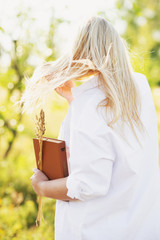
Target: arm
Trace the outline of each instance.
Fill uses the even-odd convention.
[[[72,109],[72,120],[70,136],[70,165],[72,170],[70,174],[66,180],[66,186],[68,189],[67,195],[73,199],[78,199],[82,201],[87,201],[99,197],[105,196],[109,190],[112,176],[112,170],[114,162],[116,158],[116,154],[112,142],[112,134],[106,122],[102,116],[98,113],[96,108],[97,104],[97,97],[91,99],[85,106],[80,118],[74,110],[76,107]]]
[[[72,173],[67,177],[53,180],[49,180],[47,176],[43,172],[38,169],[34,169],[35,174],[31,178],[33,188],[37,195],[44,196],[50,198],[66,201],[83,201],[91,199],[100,196],[105,196],[109,188],[112,172],[112,167],[114,160],[114,154],[111,149],[112,149],[107,135],[103,129],[103,133],[100,133],[100,129],[97,129],[99,133],[99,136],[90,136],[86,133],[81,131],[74,131],[74,140],[72,144],[71,158],[77,159],[77,162],[73,161],[72,165],[73,169]],[[85,145],[87,147],[85,150]]]
[[[50,198],[57,199],[66,201],[67,200],[76,201],[80,201],[77,199],[73,199],[67,196],[67,191],[68,189],[66,187],[66,181],[68,177],[64,177],[66,178],[62,178],[48,181],[42,181],[40,185],[40,189],[41,195]]]
[[[35,172],[31,177],[32,186],[37,195],[46,197],[56,199],[67,201],[72,200],[70,201],[75,201],[79,200],[75,198],[73,199],[67,196],[67,194],[66,181],[68,177],[53,180],[49,180],[48,178],[43,172],[36,168],[34,168],[33,171]]]
[[[38,178],[33,176],[32,184],[35,191],[38,195],[45,196],[51,198],[59,199],[65,201],[84,201],[92,199],[98,197],[106,195],[109,189],[112,175],[112,169],[116,156],[111,140],[109,127],[98,116],[93,109],[94,105],[92,104],[83,112],[84,116],[81,117],[81,123],[78,129],[74,127],[76,123],[76,118],[72,123],[70,147],[71,149],[70,156],[70,160],[72,171],[68,177],[54,180],[50,180],[46,179],[46,175],[38,169],[36,171],[43,175],[40,180],[36,180],[41,184],[36,184],[34,178]]]

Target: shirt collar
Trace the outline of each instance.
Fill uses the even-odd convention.
[[[82,93],[83,92],[87,90],[98,86],[99,84],[98,79],[98,75],[97,75],[95,76],[94,76],[80,85],[76,87],[71,88],[71,90],[73,97],[75,97]]]

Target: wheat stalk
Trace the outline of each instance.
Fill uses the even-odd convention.
[[[38,166],[38,170],[39,168],[42,172],[42,152],[43,136],[44,134],[46,129],[45,128],[45,115],[43,109],[41,109],[39,119],[37,115],[36,114],[35,129],[35,134],[38,139],[39,143],[39,153]],[[41,222],[42,218],[44,220],[42,208],[42,197],[40,196],[38,196],[38,213],[36,221],[36,226],[39,226]]]

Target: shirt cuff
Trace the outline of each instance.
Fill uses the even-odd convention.
[[[84,188],[82,190],[82,187],[83,183],[74,176],[71,174],[67,177],[66,186],[68,190],[67,192],[67,196],[68,196],[73,199],[75,198],[81,200],[81,201],[85,201],[86,199],[85,195]],[[86,193],[87,195],[87,192]]]

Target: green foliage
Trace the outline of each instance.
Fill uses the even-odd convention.
[[[3,37],[8,37],[11,45],[10,51],[6,50],[2,42],[0,51],[1,57],[6,56],[7,53],[10,58],[10,64],[6,68],[0,67],[0,85],[1,89],[0,110],[0,137],[3,137],[3,142],[6,142],[3,146],[3,152],[1,151],[0,155],[5,158],[8,156],[13,146],[19,132],[22,132],[24,127],[22,123],[23,117],[21,113],[21,107],[17,105],[15,107],[14,103],[20,99],[21,95],[24,90],[25,86],[24,84],[25,80],[25,76],[31,77],[35,68],[30,62],[32,58],[36,58],[41,59],[48,61],[52,61],[56,59],[58,55],[54,42],[55,28],[63,21],[60,19],[56,19],[52,16],[48,32],[41,31],[37,33],[36,37],[36,41],[32,39],[33,32],[26,28],[25,30],[24,26],[28,26],[30,24],[35,25],[35,19],[29,16],[29,12],[17,12],[17,23],[23,37],[18,37],[15,39],[11,34],[7,32],[1,27],[0,30]],[[49,54],[44,53],[38,49],[39,47],[36,42],[42,35],[44,40],[41,43],[39,40],[39,44],[44,45],[43,48],[48,50]]]
[[[123,35],[124,39],[128,42],[131,54],[133,67],[134,67],[135,71],[143,73],[147,76],[150,86],[160,85],[160,71],[159,67],[160,57],[160,14],[159,15],[160,10],[160,6],[159,1],[155,0],[151,1],[145,0],[138,1],[140,0],[129,1],[125,0],[117,0],[117,7],[119,10],[119,14],[122,20],[126,22],[127,24],[126,30]]]
[[[49,239],[53,236],[54,224],[54,217],[55,201],[43,198],[43,208],[45,220],[40,228],[35,228],[35,221],[37,214],[38,207],[37,202],[37,197],[34,192],[31,185],[30,181],[31,171],[33,165],[33,161],[28,161],[28,156],[22,154],[14,158],[4,160],[0,162],[1,173],[0,178],[0,239],[42,239],[40,236],[44,236],[44,239]],[[34,236],[33,238],[30,236]]]
[[[54,239],[54,223],[55,205],[56,201],[52,199],[43,198],[43,211],[45,220],[39,228],[36,228],[35,222],[38,210],[37,197],[32,188],[30,178],[33,173],[31,168],[36,167],[32,138],[35,137],[34,132],[34,123],[30,117],[24,114],[22,119],[19,108],[13,105],[15,101],[19,99],[24,88],[24,75],[31,76],[35,67],[30,62],[31,56],[44,59],[48,61],[56,59],[58,55],[54,41],[54,37],[57,27],[63,20],[51,18],[51,22],[48,33],[41,31],[36,35],[36,41],[40,39],[40,36],[44,36],[45,42],[40,43],[50,50],[49,55],[41,52],[32,37],[32,33],[29,28],[23,30],[23,26],[35,23],[35,19],[29,17],[28,13],[24,13],[18,12],[16,18],[19,19],[19,26],[25,37],[15,39],[0,26],[0,33],[9,36],[12,48],[8,53],[1,45],[0,54],[0,58],[5,54],[9,54],[10,58],[10,64],[6,69],[0,67],[0,91],[1,95],[0,102],[0,143],[1,147],[0,156],[0,167],[1,171],[0,178],[0,240],[49,240]],[[120,10],[121,18],[128,23],[124,36],[130,46],[132,55],[132,62],[135,70],[139,72],[145,73],[152,87],[152,91],[157,113],[159,132],[160,139],[160,106],[159,102],[160,96],[160,88],[154,86],[160,82],[159,66],[158,66],[160,55],[160,42],[153,39],[153,35],[159,28],[160,17],[159,12],[159,7],[155,1],[149,2],[145,0],[139,1],[128,1],[122,0],[117,2],[117,6]],[[65,116],[69,104],[61,97],[55,93],[57,101],[50,101],[45,109],[46,117],[46,132],[45,136],[57,138],[61,123]],[[144,21],[144,19],[138,17],[145,17],[146,23],[141,26],[138,21]],[[150,17],[145,14],[150,9]]]
[[[54,233],[54,226],[55,200],[43,198],[43,211],[45,220],[39,228],[36,227],[35,222],[37,216],[38,210],[37,196],[32,188],[30,178],[33,173],[32,170],[36,165],[32,139],[34,136],[34,123],[31,117],[24,114],[22,118],[20,107],[13,104],[19,100],[24,89],[24,76],[31,76],[36,66],[30,58],[40,59],[48,61],[57,59],[58,54],[54,42],[54,38],[56,27],[63,21],[60,19],[56,19],[52,16],[48,32],[40,31],[33,34],[37,37],[32,38],[33,33],[29,27],[23,27],[35,24],[35,19],[29,16],[29,12],[18,12],[16,16],[17,26],[21,32],[21,37],[12,37],[12,33],[7,32],[4,28],[0,27],[0,33],[3,37],[7,37],[10,42],[11,48],[6,50],[0,39],[0,58],[7,55],[11,59],[7,67],[0,66],[0,90],[1,94],[0,103],[0,143],[1,147],[0,156],[0,167],[1,171],[0,178],[0,240],[6,240],[17,239],[40,240],[44,239],[48,240],[53,239]],[[58,102],[50,102],[48,109],[52,109],[48,113],[46,108],[47,120],[48,118],[46,136],[56,138],[62,121],[65,114],[66,104],[60,97]],[[43,49],[48,49],[47,53],[41,51],[38,45],[43,45]],[[39,44],[37,44],[37,38]]]
[[[34,132],[34,126],[29,116],[25,116],[23,122],[25,128],[24,132],[19,135],[18,136],[14,144],[14,146],[9,156],[5,159],[1,159],[0,164],[1,173],[0,176],[0,239],[4,240],[17,239],[23,239],[28,240],[32,239],[39,240],[43,239],[45,240],[54,239],[54,227],[55,205],[56,201],[52,199],[43,198],[43,212],[45,220],[39,228],[36,227],[35,222],[37,216],[38,210],[37,196],[33,190],[30,179],[33,173],[32,170],[36,165],[35,157],[34,152],[32,138],[35,137]],[[64,117],[67,110],[67,102],[62,101],[61,104],[59,100],[55,103],[51,102],[49,108],[54,110],[54,112],[51,111],[47,113],[47,119],[50,119],[51,121],[48,120],[46,128],[47,128],[46,136],[55,137],[55,139],[58,135],[60,125]]]

